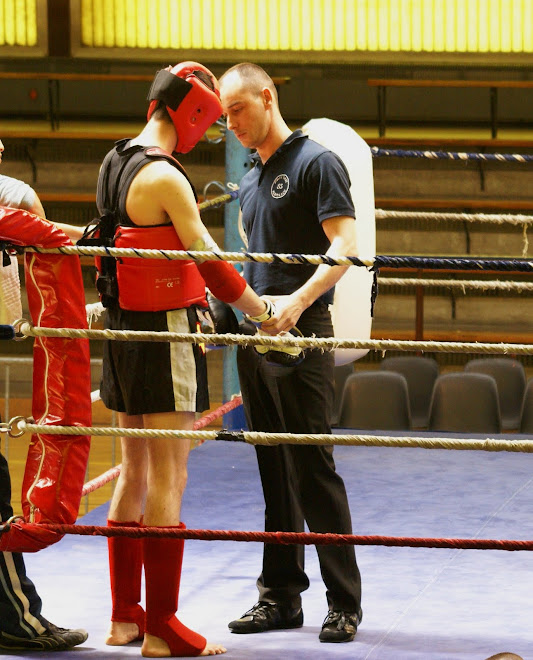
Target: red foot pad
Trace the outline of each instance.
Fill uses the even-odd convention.
[[[152,623],[149,633],[164,640],[170,648],[171,657],[194,657],[200,655],[206,646],[206,639],[202,636],[188,628],[174,616],[166,622]]]

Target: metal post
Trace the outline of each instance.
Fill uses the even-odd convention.
[[[378,117],[379,133],[379,137],[385,136],[386,128],[386,86],[378,86]]]
[[[243,177],[250,168],[250,150],[242,146],[231,131],[227,130],[225,146],[225,184],[233,183],[238,185]],[[225,347],[223,363],[223,397],[225,403],[231,399],[240,392],[240,388],[236,363],[236,347]],[[239,251],[244,246],[238,230],[239,205],[235,201],[225,205],[225,228],[224,251]],[[228,413],[224,417],[224,424],[225,428],[235,429],[244,427],[244,418],[242,414],[242,410],[239,408]],[[241,271],[241,264],[236,265]]]
[[[490,98],[491,120],[491,136],[494,140],[497,138],[498,122],[498,91],[496,87],[490,87]]]
[[[4,412],[4,416],[3,421],[7,423],[10,419],[10,366],[6,362],[5,369],[5,373]],[[4,438],[2,438],[4,445],[4,455],[7,461],[9,458],[9,435],[10,434],[6,433]]]
[[[424,336],[424,286],[417,285],[415,290],[416,292],[416,309],[415,332],[415,341],[422,341]],[[423,272],[420,270],[418,270],[418,276],[422,276]]]

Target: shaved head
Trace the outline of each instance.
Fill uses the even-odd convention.
[[[255,94],[260,94],[265,87],[269,89],[277,105],[278,100],[277,91],[274,82],[264,69],[257,65],[249,62],[244,62],[236,65],[227,70],[219,80],[220,85],[222,86],[226,78],[234,77],[238,77],[242,82],[246,86],[247,90]]]

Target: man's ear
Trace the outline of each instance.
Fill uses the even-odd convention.
[[[265,108],[268,109],[272,106],[272,100],[273,102],[271,90],[268,87],[264,87],[262,91],[263,99]]]

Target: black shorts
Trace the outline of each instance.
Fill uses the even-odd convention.
[[[205,346],[182,342],[145,342],[106,340],[104,344],[103,361],[103,374],[100,389],[101,399],[109,409],[132,415],[179,411],[192,412],[201,412],[209,408]],[[116,330],[137,330],[142,331],[192,333],[198,330],[196,309],[191,308],[157,312],[135,312],[122,310],[118,307],[107,308],[105,327]]]

